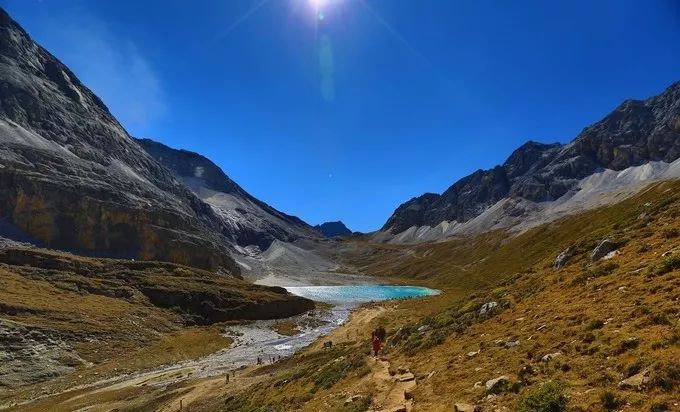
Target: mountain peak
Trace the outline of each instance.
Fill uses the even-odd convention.
[[[336,221],[332,222],[326,222],[315,226],[315,229],[327,237],[334,237],[338,236],[351,235],[352,231],[346,227],[346,225],[341,221]]]

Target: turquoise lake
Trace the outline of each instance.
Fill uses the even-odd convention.
[[[352,285],[350,286],[315,286],[293,287],[285,287],[289,292],[293,294],[317,301],[332,303],[361,303],[373,301],[382,301],[396,299],[412,298],[436,295],[440,293],[440,291],[424,287],[410,286],[376,285]]]

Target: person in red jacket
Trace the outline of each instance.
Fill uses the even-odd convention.
[[[372,340],[372,346],[375,358],[376,357],[377,357],[382,345],[382,343],[379,337],[374,332]]]

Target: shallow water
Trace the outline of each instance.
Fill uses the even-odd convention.
[[[231,347],[199,359],[187,361],[149,371],[120,376],[100,381],[98,384],[108,383],[111,388],[136,379],[154,379],[152,385],[164,386],[181,381],[189,377],[198,378],[220,375],[243,366],[255,364],[258,357],[268,363],[271,358],[279,359],[289,357],[299,350],[309,345],[322,336],[326,335],[346,321],[352,310],[364,302],[429,296],[439,294],[439,291],[422,287],[378,285],[355,285],[351,286],[325,286],[291,287],[286,288],[292,293],[319,301],[334,304],[330,309],[312,312],[287,319],[296,323],[301,331],[297,336],[281,336],[273,330],[276,320],[257,321],[242,325],[228,326],[224,334],[233,338],[234,342]],[[96,384],[89,384],[82,387],[92,387]]]
[[[429,296],[436,295],[440,293],[439,291],[423,287],[409,286],[379,285],[346,285],[344,286],[320,286],[288,287],[286,288],[290,293],[317,301],[332,303],[363,303],[373,301],[379,301]]]

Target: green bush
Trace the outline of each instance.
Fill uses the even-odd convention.
[[[620,406],[621,402],[619,398],[612,392],[608,391],[604,391],[600,396],[600,400],[604,409],[608,411],[616,410]]]
[[[665,258],[656,269],[656,274],[661,275],[665,274],[677,269],[680,269],[680,254],[676,253]]]
[[[342,412],[364,412],[368,410],[371,404],[371,398],[367,397],[363,397],[355,401],[344,405],[343,404]]]
[[[519,401],[517,408],[517,412],[561,412],[566,411],[569,398],[565,393],[565,385],[560,382],[549,382],[542,385],[538,388],[530,392]]]
[[[590,331],[600,329],[604,326],[604,322],[601,320],[592,320],[585,326],[585,330],[588,331]]]

